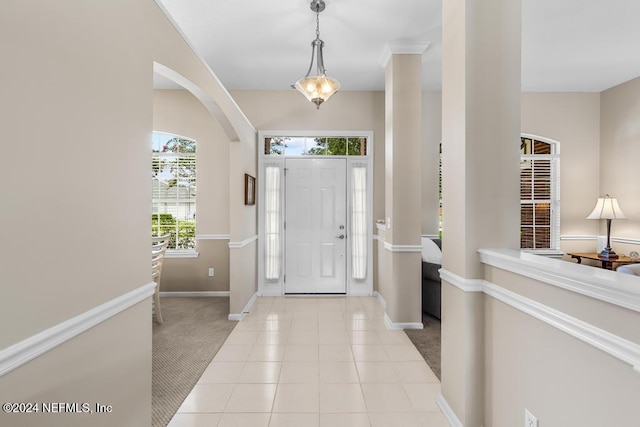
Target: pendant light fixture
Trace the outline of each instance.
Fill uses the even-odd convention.
[[[310,9],[316,13],[316,38],[311,42],[312,48],[312,54],[310,66],[305,76],[297,81],[292,87],[296,89],[303,94],[306,98],[317,106],[317,109],[335,93],[339,90],[340,86],[338,81],[326,75],[323,59],[323,50],[324,42],[320,39],[319,26],[319,13],[323,11],[326,6],[324,0],[311,0]],[[314,64],[314,58],[316,64],[315,75],[311,75]]]

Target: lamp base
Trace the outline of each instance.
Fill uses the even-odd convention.
[[[615,259],[619,258],[619,257],[611,247],[606,247],[599,254],[601,258],[606,259]]]

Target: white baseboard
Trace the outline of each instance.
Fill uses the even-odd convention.
[[[373,296],[375,296],[384,308],[386,309],[387,303],[386,305],[386,301],[378,291],[374,291]]]
[[[160,292],[159,295],[161,297],[230,297],[230,291],[193,291],[191,292]]]
[[[156,286],[155,282],[150,282],[78,315],[29,337],[0,351],[0,377],[53,349],[67,341],[72,339],[93,327],[153,295]]]
[[[423,329],[424,325],[421,322],[397,323],[392,322],[390,318],[386,312],[385,312],[384,316],[384,320],[385,324],[389,330],[417,329]],[[381,305],[386,309],[387,305],[386,301],[378,291],[374,291],[373,296],[377,298]]]
[[[396,323],[392,322],[387,313],[385,311],[384,321],[388,329],[393,330],[416,329],[423,329],[424,325],[420,322],[413,322],[399,323],[401,322]]]
[[[447,420],[451,427],[465,427],[460,421],[442,394],[439,394],[436,400],[436,403],[440,408],[443,414]]]
[[[252,306],[255,302],[258,296],[257,292],[253,294],[253,295],[247,303],[243,309],[242,313],[238,314],[230,313],[228,316],[228,320],[233,321],[242,321],[245,316],[245,315],[249,313]]]

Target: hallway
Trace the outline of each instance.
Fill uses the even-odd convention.
[[[449,426],[435,401],[440,392],[440,382],[403,331],[389,331],[383,321],[384,309],[375,297],[258,297],[250,312],[234,329],[170,423],[169,427],[226,426],[278,427],[363,426],[443,427]]]

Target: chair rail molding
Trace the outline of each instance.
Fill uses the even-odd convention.
[[[168,249],[165,254],[165,258],[198,258],[199,256],[199,252],[192,250],[170,249]]]
[[[238,249],[243,248],[247,246],[258,239],[258,235],[254,235],[250,237],[239,242],[229,242],[228,245],[230,249]]]
[[[384,244],[385,249],[391,252],[421,253],[422,249],[422,245],[396,245],[389,243],[385,241]]]
[[[230,235],[226,235],[206,234],[202,234],[200,235],[196,235],[195,239],[198,240],[230,240]]]
[[[485,294],[537,319],[578,339],[630,365],[636,373],[640,374],[640,345],[616,335],[550,307],[489,282],[484,282],[484,289]]]
[[[0,377],[23,365],[86,331],[100,323],[113,317],[121,312],[153,295],[156,286],[155,282],[150,282],[104,303],[87,311],[27,338],[0,351]]]
[[[469,279],[463,278],[443,268],[438,270],[441,278],[449,283],[465,292],[483,292],[484,286],[485,281],[481,279]]]
[[[597,240],[598,237],[605,237],[607,236],[589,235],[561,235],[560,240],[574,241],[589,240]],[[635,238],[621,237],[611,236],[611,242],[620,243],[632,244],[636,245],[640,245],[640,238]]]

